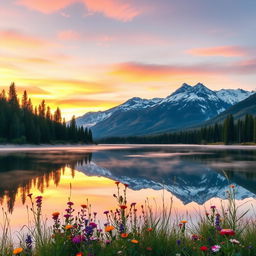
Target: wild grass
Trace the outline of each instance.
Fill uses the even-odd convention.
[[[104,211],[105,221],[104,225],[100,226],[96,214],[89,203],[82,205],[76,211],[72,201],[68,201],[63,218],[59,212],[52,213],[53,225],[48,227],[42,217],[42,204],[43,198],[39,196],[34,198],[32,194],[27,195],[31,201],[32,223],[23,228],[27,234],[19,237],[19,247],[14,248],[11,238],[9,221],[5,213],[3,216],[3,220],[0,250],[0,254],[4,256],[18,255],[23,256],[109,256],[115,255],[132,256],[198,256],[206,255],[229,256],[256,256],[256,223],[254,218],[245,218],[248,211],[242,212],[236,204],[236,187],[232,184],[227,190],[227,196],[228,202],[227,206],[222,205],[219,210],[213,204],[206,213],[199,216],[198,223],[194,224],[188,219],[181,220],[179,216],[173,217],[173,208],[172,201],[167,205],[163,204],[160,210],[156,211],[147,199],[143,205],[138,205],[134,202],[129,204],[127,200],[127,185],[116,182],[117,192],[114,196],[117,204],[116,210]]]

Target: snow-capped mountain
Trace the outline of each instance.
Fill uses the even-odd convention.
[[[78,126],[90,127],[93,131],[94,137],[98,138],[103,137],[142,135],[163,132],[187,127],[197,125],[216,116],[238,102],[250,96],[254,92],[251,92],[239,89],[235,90],[227,89],[223,89],[219,91],[214,91],[199,83],[194,86],[185,83],[170,95],[165,98],[143,99],[137,97],[133,98],[118,106],[106,111],[88,113],[76,119]]]
[[[120,111],[123,112],[138,109],[143,109],[154,106],[155,105],[159,103],[162,99],[163,98],[143,99],[142,99],[138,97],[135,97],[130,99],[124,103],[116,107],[110,109],[106,111],[92,112],[86,113],[86,114],[82,116],[77,118],[76,121],[77,125],[80,126],[88,127],[89,128],[94,126],[98,123],[108,118],[116,112]]]
[[[254,93],[256,92],[252,91],[246,91],[242,89],[222,89],[218,91],[215,91],[219,98],[228,103],[232,105],[233,105],[247,98],[253,94]]]

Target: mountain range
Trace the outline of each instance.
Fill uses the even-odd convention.
[[[90,112],[76,119],[77,126],[88,127],[92,129],[95,138],[111,137],[116,136],[123,136],[144,135],[158,133],[191,127],[200,124],[217,116],[239,102],[251,96],[254,92],[247,91],[242,89],[222,89],[218,91],[211,90],[201,83],[192,86],[184,83],[180,88],[165,98],[144,99],[137,97],[132,98],[120,105],[105,111],[94,112]]]

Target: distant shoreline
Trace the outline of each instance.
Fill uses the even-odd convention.
[[[168,147],[185,148],[183,147],[190,148],[199,148],[220,149],[255,149],[256,151],[256,144],[254,145],[244,145],[240,144],[226,145],[213,145],[209,144],[204,145],[198,144],[54,144],[56,145],[50,144],[42,144],[38,145],[30,144],[26,144],[22,145],[18,144],[0,144],[0,151],[27,150],[37,150],[60,149],[58,150],[77,148],[87,148],[85,149],[94,148],[102,148],[102,149],[106,148],[106,149],[111,147],[113,148],[136,147]]]

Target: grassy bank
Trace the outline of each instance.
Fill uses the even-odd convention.
[[[235,202],[236,188],[232,184],[227,190],[228,206],[217,209],[213,204],[204,214],[199,216],[198,224],[192,224],[190,220],[182,220],[178,217],[173,219],[171,203],[168,209],[164,204],[158,215],[147,202],[143,205],[127,202],[127,186],[116,182],[117,193],[113,195],[118,204],[116,210],[108,210],[104,211],[105,221],[104,225],[100,226],[97,217],[97,213],[93,212],[92,208],[88,202],[75,209],[73,201],[69,201],[63,214],[56,212],[52,213],[53,226],[48,227],[42,217],[42,210],[43,198],[39,196],[35,197],[31,194],[27,195],[31,201],[31,208],[33,219],[33,225],[25,228],[19,238],[19,246],[14,247],[10,235],[7,215],[3,215],[2,235],[0,249],[0,255],[41,256],[107,256],[113,255],[136,256],[153,255],[163,256],[214,255],[223,256],[256,255],[256,224],[255,219],[246,219],[246,212],[241,213]]]

